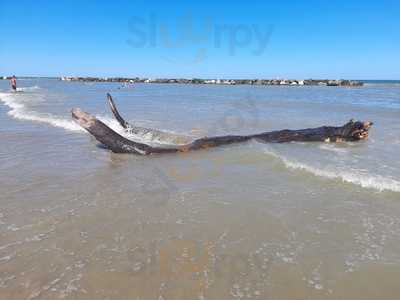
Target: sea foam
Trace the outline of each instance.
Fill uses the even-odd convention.
[[[342,170],[335,170],[327,168],[323,169],[318,168],[305,163],[299,162],[293,159],[289,159],[275,152],[268,148],[264,150],[266,154],[274,157],[282,161],[285,166],[290,169],[304,171],[314,175],[330,179],[340,180],[344,182],[353,184],[358,185],[364,188],[371,188],[380,191],[389,191],[400,192],[400,181],[387,177],[385,177],[380,175],[364,174],[359,173],[358,171],[353,169],[348,171]]]
[[[65,118],[67,117],[56,116],[52,114],[35,111],[29,108],[29,103],[33,102],[37,103],[43,100],[38,93],[32,94],[20,94],[0,92],[0,101],[10,108],[7,114],[16,119],[21,120],[43,123],[56,127],[66,129],[64,130],[80,133],[84,133],[85,131],[81,126],[71,119]],[[156,142],[149,136],[131,135],[125,132],[116,119],[101,115],[96,115],[96,117],[112,129],[121,135],[138,142],[143,142],[147,143]],[[20,88],[17,90],[26,92],[31,91],[31,92],[40,90],[40,87],[36,86],[26,87]],[[40,97],[35,99],[31,98],[26,98],[33,95]]]
[[[35,86],[27,87],[23,87],[17,88],[17,91],[31,91],[40,90],[40,87],[36,85]]]
[[[8,115],[9,115],[16,119],[30,121],[45,123],[55,127],[63,128],[70,131],[83,131],[83,129],[77,124],[71,120],[50,114],[40,113],[29,109],[22,99],[18,99],[20,95],[15,95],[11,93],[0,93],[0,100],[6,105],[10,108]],[[20,89],[29,90],[34,90],[39,88],[35,86],[34,87],[22,88]]]

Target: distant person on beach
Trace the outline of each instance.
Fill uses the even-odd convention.
[[[14,90],[12,91],[17,91],[17,81],[15,75],[13,75],[10,81],[12,89]]]

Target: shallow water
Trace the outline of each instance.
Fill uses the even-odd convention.
[[[119,84],[101,83],[89,84],[39,79],[18,81],[22,91],[13,95],[8,90],[8,82],[0,80],[0,175],[0,299],[243,299],[393,299],[400,291],[397,281],[400,271],[400,163],[397,158],[400,148],[400,86],[393,84],[371,84],[360,88],[306,87],[209,86],[140,84],[124,89]],[[123,132],[112,118],[106,103],[105,92],[111,93],[125,118],[136,124],[194,137],[236,133],[251,133],[276,129],[313,127],[323,125],[342,125],[351,118],[374,121],[369,141],[340,144],[300,143],[268,145],[255,142],[186,154],[145,157],[113,154],[102,148],[70,119],[70,108],[79,107],[96,115],[117,131]],[[147,137],[130,137],[147,142]]]

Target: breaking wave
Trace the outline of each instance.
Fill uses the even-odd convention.
[[[0,93],[0,99],[4,104],[10,108],[7,114],[16,119],[30,121],[45,123],[51,125],[55,127],[63,128],[70,131],[83,131],[83,129],[77,124],[71,120],[64,118],[58,117],[51,114],[46,114],[33,111],[28,109],[27,105],[23,101],[19,100],[16,96],[11,93]],[[39,89],[39,87],[33,86],[35,87],[23,88],[19,88],[26,90],[24,91]]]
[[[340,180],[344,182],[353,184],[358,185],[364,188],[371,188],[380,191],[389,191],[400,192],[400,181],[391,178],[378,175],[364,174],[360,173],[356,170],[346,171],[342,170],[320,169],[312,166],[305,163],[302,163],[292,159],[289,159],[281,155],[276,153],[269,149],[264,149],[265,153],[274,157],[282,161],[285,166],[290,169],[304,171],[314,175],[330,179]]]
[[[82,127],[70,118],[58,116],[48,113],[37,112],[29,108],[29,104],[41,102],[43,101],[39,94],[29,93],[31,94],[22,94],[6,93],[2,92],[0,95],[0,101],[10,108],[7,114],[16,119],[21,120],[44,123],[55,127],[62,128],[68,131],[79,132],[83,133],[86,132]],[[151,133],[140,135],[135,135],[127,133],[114,118],[101,115],[96,115],[97,118],[109,126],[113,130],[129,139],[131,139],[138,142],[152,144],[172,144],[175,142],[172,138],[174,135],[171,131],[171,139],[152,135]],[[29,87],[18,88],[18,91],[31,92],[41,89],[37,86],[33,86]],[[23,97],[28,95],[32,95],[40,97],[36,99]],[[166,134],[167,138],[170,135]]]
[[[32,91],[39,90],[40,88],[39,86],[35,85],[36,86],[27,87],[23,87],[17,88],[17,90],[18,92],[23,91]]]

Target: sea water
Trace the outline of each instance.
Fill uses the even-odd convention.
[[[400,270],[400,84],[396,82],[368,82],[362,87],[278,86],[245,86],[134,84],[65,82],[54,79],[21,79],[17,93],[10,92],[8,81],[0,81],[0,299],[11,299],[254,299],[391,299],[400,292],[397,282]],[[195,138],[205,136],[254,133],[280,129],[299,129],[324,125],[341,126],[351,119],[375,122],[368,140],[354,143],[307,143],[267,144],[252,142],[190,153],[145,157],[111,153],[71,120],[70,109],[78,107],[96,116],[120,134],[125,134],[110,112],[106,100],[106,92],[111,93],[123,117],[132,124]],[[154,141],[149,136],[126,136],[143,143],[172,144],[168,138]]]

